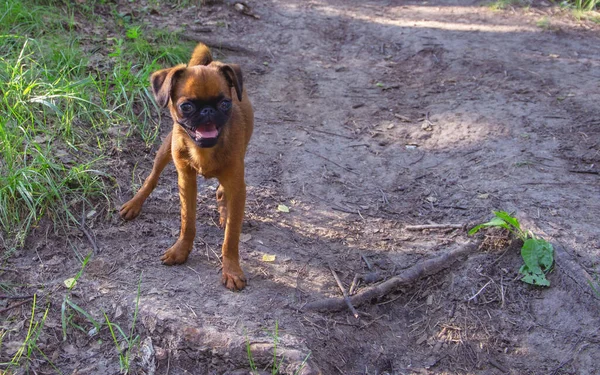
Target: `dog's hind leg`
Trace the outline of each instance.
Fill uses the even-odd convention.
[[[169,132],[156,154],[152,170],[150,174],[146,179],[143,185],[133,198],[121,206],[120,215],[124,220],[131,220],[137,217],[141,211],[143,204],[153,190],[156,186],[160,175],[166,166],[172,159],[171,147],[172,137],[172,132]]]

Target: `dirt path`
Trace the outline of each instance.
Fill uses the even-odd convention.
[[[597,29],[575,25],[565,15],[552,17],[553,8],[494,12],[476,2],[469,6],[452,1],[415,2],[274,0],[250,3],[260,20],[245,16],[222,4],[182,11],[181,17],[211,26],[225,18],[229,27],[187,36],[216,44],[223,40],[242,51],[221,50],[227,60],[242,64],[256,115],[256,128],[247,159],[248,199],[241,262],[249,278],[249,287],[241,293],[230,293],[219,285],[218,254],[223,235],[216,225],[213,181],[199,186],[198,240],[186,266],[162,267],[157,258],[173,242],[178,230],[178,200],[174,168],[168,169],[138,221],[93,223],[100,251],[93,257],[80,282],[79,302],[97,316],[106,311],[125,327],[132,322],[138,277],[143,271],[137,328],[157,350],[158,374],[201,374],[250,369],[245,347],[248,340],[260,369],[268,365],[273,353],[273,339],[269,334],[279,324],[277,352],[285,356],[282,372],[292,374],[310,352],[309,361],[301,373],[346,374],[526,374],[595,374],[600,360],[597,299],[561,262],[549,277],[553,287],[541,291],[518,281],[519,253],[515,246],[483,252],[441,274],[423,280],[388,299],[361,308],[359,322],[346,311],[330,315],[299,310],[307,302],[340,294],[327,264],[332,263],[347,287],[357,273],[368,272],[362,254],[378,275],[385,278],[420,261],[450,250],[467,237],[464,230],[409,232],[404,226],[434,222],[470,225],[488,219],[494,208],[514,212],[525,225],[557,244],[593,275],[600,275],[600,167],[600,89],[600,37]],[[118,373],[111,342],[99,345],[83,336],[74,344],[85,357],[58,348],[58,364],[65,373]],[[58,285],[73,261],[32,240],[29,248],[40,253],[42,266],[30,265],[35,252],[16,259],[31,270],[31,284]],[[118,157],[124,168],[121,202],[130,196],[131,172],[143,153],[132,151]],[[149,16],[147,22],[162,28],[175,26],[162,14]],[[134,173],[144,177],[151,166],[151,152]],[[278,203],[290,206],[290,213],[277,212]],[[274,262],[263,262],[264,254],[277,256]],[[549,24],[535,25],[541,17],[548,17]]]

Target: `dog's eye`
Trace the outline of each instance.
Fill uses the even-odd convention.
[[[223,100],[219,105],[221,110],[226,112],[227,111],[231,108],[232,104],[232,101],[230,100]]]
[[[194,111],[195,108],[194,105],[188,102],[183,102],[185,103],[180,104],[179,109],[180,107],[181,112],[185,114],[189,114]]]

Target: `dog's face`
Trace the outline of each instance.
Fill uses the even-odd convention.
[[[185,129],[187,133],[197,146],[206,148],[215,146],[223,130],[230,118],[235,101],[232,97],[232,87],[240,102],[242,98],[242,74],[238,65],[211,64],[210,66],[199,66],[187,67],[183,65],[158,71],[152,75],[151,80],[153,92],[158,104],[163,107],[169,105],[174,121]]]

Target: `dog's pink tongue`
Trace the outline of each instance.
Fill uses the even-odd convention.
[[[214,138],[218,136],[218,132],[215,126],[211,124],[211,125],[204,126],[197,128],[195,132],[196,138]]]

